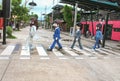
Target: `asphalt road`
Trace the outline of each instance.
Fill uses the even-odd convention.
[[[0,53],[9,45],[15,45],[17,44],[16,50],[13,51],[9,59],[0,59],[0,81],[120,81],[120,60],[119,49],[114,49],[109,46],[105,48],[99,50],[95,53],[94,53],[91,51],[90,50],[94,43],[94,41],[92,42],[86,39],[82,39],[83,48],[89,48],[89,50],[87,50],[85,49],[82,53],[81,50],[75,50],[77,49],[72,50],[69,48],[73,40],[73,37],[66,35],[62,34],[61,37],[62,37],[61,42],[64,48],[68,48],[67,49],[67,53],[65,49],[59,51],[55,49],[51,52],[46,51],[47,48],[49,47],[53,40],[52,38],[53,34],[53,31],[52,31],[41,29],[38,30],[37,35],[39,38],[38,40],[34,41],[34,45],[41,45],[44,49],[48,55],[49,59],[41,58],[41,60],[37,50],[37,49],[30,51],[30,59],[20,59],[21,49],[22,51],[22,46],[26,44],[26,40],[28,36],[29,32],[29,27],[28,27],[21,29],[21,31],[13,32],[13,35],[17,36],[17,39],[7,39],[7,45],[3,46],[1,46]],[[61,56],[57,53],[61,53],[64,55],[62,56]],[[76,44],[76,48],[78,46],[77,42]],[[114,43],[110,45],[116,45]],[[69,54],[71,53],[75,54],[73,55]],[[76,53],[79,56],[75,56]],[[58,55],[58,56],[55,54],[56,52]],[[108,52],[106,51],[104,50],[108,50]],[[68,53],[69,50],[70,53]],[[116,52],[115,53],[115,54],[112,53]]]

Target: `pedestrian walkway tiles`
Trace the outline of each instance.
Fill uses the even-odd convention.
[[[115,57],[120,58],[120,54],[119,53],[112,50],[106,48],[96,49],[96,51],[92,51],[92,49],[86,46],[86,48],[85,46],[83,50],[82,48],[82,50],[77,47],[76,47],[73,49],[72,49],[68,47],[63,47],[63,49],[61,50],[53,49],[51,53],[52,54],[56,55],[54,56],[57,57],[59,59],[100,59],[104,58],[103,59],[107,58],[111,58]],[[0,60],[5,59],[10,59],[10,58],[13,54],[15,47],[19,45],[8,45],[0,54]],[[46,50],[42,45],[38,45],[34,47],[36,48],[36,52],[39,58],[42,59],[53,59],[49,56],[49,52],[47,51]],[[31,49],[30,51],[29,47],[27,47],[23,45],[18,47],[22,48],[17,51],[20,51],[18,57],[19,55],[19,59],[31,59]]]

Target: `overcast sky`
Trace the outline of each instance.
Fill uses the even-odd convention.
[[[45,9],[46,11],[46,13],[50,13],[52,11],[53,3],[53,1],[55,6],[58,2],[59,3],[60,0],[32,0],[38,5],[36,6],[32,9],[30,11],[30,15],[32,11],[33,13],[38,15],[40,20],[42,18],[40,17],[44,18],[41,16],[41,14],[45,13]],[[31,0],[22,0],[22,4],[24,5],[25,1],[29,1],[27,3],[28,8],[30,6],[28,5],[30,1],[31,2],[33,1]]]

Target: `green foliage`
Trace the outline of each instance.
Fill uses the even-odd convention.
[[[7,25],[6,30],[7,38],[16,38],[16,37],[12,35],[12,27],[8,26]]]
[[[33,14],[29,16],[31,17],[29,18],[34,18],[38,19],[38,15],[37,14]]]
[[[2,10],[2,5],[0,5],[0,10]]]
[[[81,18],[81,14],[78,13],[77,16],[77,22],[80,22]]]
[[[9,25],[8,27],[7,25],[6,30],[7,35],[11,36],[12,34],[12,29]]]
[[[48,22],[49,24],[50,19],[48,15],[46,15],[45,18],[46,22]]]
[[[63,9],[63,13],[64,19],[67,24],[67,30],[71,29],[69,28],[73,26],[72,17],[72,7],[70,7],[66,5],[65,5]]]
[[[17,6],[21,4],[22,0],[12,0],[12,6]]]
[[[21,21],[27,21],[29,18],[28,12],[29,12],[28,8],[23,6],[20,6],[20,5],[22,1],[23,0],[12,0],[12,12],[11,13],[13,17],[13,15],[17,16],[16,20]]]

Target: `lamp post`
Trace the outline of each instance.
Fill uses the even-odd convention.
[[[31,6],[37,6],[37,4],[32,0],[33,1],[28,4]]]
[[[54,17],[54,9],[52,12],[52,24],[54,20],[53,15]],[[53,0],[53,8],[54,6],[54,1],[56,0]]]
[[[75,34],[75,30],[77,29],[75,29],[77,17],[77,11],[78,3],[75,3],[75,10],[74,21],[73,30],[71,31],[73,31],[72,35],[74,36]]]
[[[3,40],[2,44],[6,44],[6,31],[7,21],[8,23],[7,18],[11,17],[10,16],[10,6],[11,0],[3,0],[3,4],[2,2],[3,6],[3,14],[4,12],[3,16],[4,20],[3,29]]]
[[[28,4],[32,7],[30,7],[31,10],[34,6],[38,6],[37,5],[34,1],[35,0],[31,0],[33,1]]]

